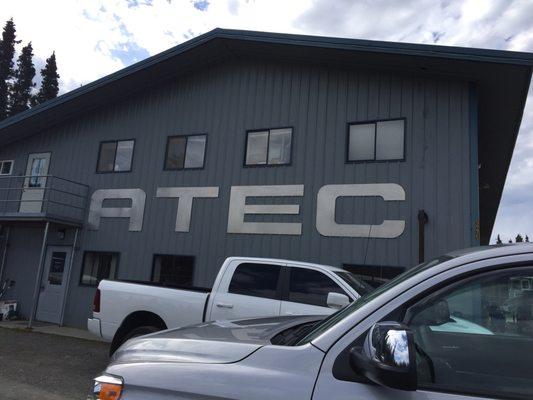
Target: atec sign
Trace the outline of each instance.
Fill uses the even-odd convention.
[[[336,222],[335,216],[337,199],[344,197],[379,197],[386,201],[405,201],[405,192],[402,186],[394,183],[375,183],[371,184],[336,184],[321,186],[316,197],[316,229],[321,235],[331,237],[352,237],[395,238],[402,234],[405,228],[405,221],[401,219],[384,220],[377,224],[344,224]],[[245,215],[300,215],[300,204],[247,204],[247,198],[276,197],[300,197],[304,195],[304,185],[274,185],[272,186],[231,186],[227,228],[227,233],[238,234],[301,235],[302,227],[301,222],[253,222],[245,221]],[[129,218],[129,231],[142,231],[146,198],[146,194],[140,187],[132,189],[99,189],[92,194],[88,219],[89,229],[98,231],[102,218]],[[213,187],[159,187],[156,191],[156,198],[174,198],[178,201],[175,225],[175,232],[190,232],[192,207],[195,199],[219,198],[219,187]],[[127,207],[105,207],[104,201],[114,199],[131,199],[131,205]]]

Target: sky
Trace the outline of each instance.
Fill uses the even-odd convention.
[[[55,50],[61,79],[60,88],[63,93],[130,65],[217,27],[415,43],[447,45],[533,52],[533,0],[262,0],[0,0],[0,23],[10,18],[14,18],[20,48],[30,40],[33,45],[37,70],[44,66],[44,60]],[[505,242],[520,233],[533,239],[533,90],[530,89],[520,131],[493,232],[492,243],[498,233]]]

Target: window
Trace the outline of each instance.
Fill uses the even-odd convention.
[[[51,257],[48,274],[48,285],[61,286],[63,282],[63,276],[65,267],[67,252],[53,252]]]
[[[50,160],[46,157],[33,157],[30,170],[30,176],[28,182],[28,187],[34,188],[38,188],[46,186],[46,179],[42,176],[46,175],[48,160]]]
[[[318,271],[307,269],[290,267],[290,275],[289,294],[288,301],[326,307],[327,307],[327,297],[330,292],[340,293],[346,295],[345,291],[340,288],[331,278]]]
[[[456,284],[432,294],[410,307],[406,313],[405,321],[412,329],[417,349],[418,382],[421,388],[501,398],[533,399],[533,304],[533,291],[516,287],[515,282],[533,281],[533,268],[517,268],[511,271],[485,274]]]
[[[126,172],[131,171],[134,146],[135,140],[122,140],[120,141],[115,141],[101,142],[97,167],[97,172]]]
[[[249,166],[258,165],[285,165],[291,163],[291,154],[292,128],[277,129],[254,131],[247,132],[246,154],[245,159],[245,165]]]
[[[355,123],[349,125],[348,134],[348,142],[347,161],[398,161],[404,159],[405,118],[392,120],[380,121],[365,123]]]
[[[167,142],[165,161],[165,170],[177,170],[186,169],[203,168],[204,164],[206,143],[207,135],[192,135],[188,136],[176,136],[168,137]]]
[[[115,279],[117,271],[119,253],[101,252],[85,252],[84,256],[82,273],[80,281],[81,285],[96,286],[103,279]]]
[[[244,295],[274,299],[280,299],[278,287],[281,267],[277,265],[244,263],[238,266],[235,271],[229,286],[229,293]]]
[[[4,161],[0,161],[0,175],[10,175],[12,174],[13,166],[14,163],[13,160],[2,160]]]
[[[190,256],[166,255],[154,255],[152,278],[150,281],[160,283],[165,286],[193,286],[194,257]]]

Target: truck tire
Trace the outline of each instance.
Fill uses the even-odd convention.
[[[166,328],[159,326],[145,325],[147,326],[140,326],[133,329],[120,338],[120,340],[114,341],[112,342],[110,350],[110,356],[113,355],[116,350],[124,343],[128,340],[137,337],[160,331]]]

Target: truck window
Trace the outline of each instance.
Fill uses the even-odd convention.
[[[235,294],[245,295],[279,300],[281,296],[278,286],[280,276],[281,266],[266,264],[244,263],[237,266],[230,283],[228,292]]]
[[[150,281],[160,283],[166,286],[193,286],[194,257],[190,256],[170,255],[155,254],[153,260],[152,279]]]
[[[333,292],[344,294],[347,295],[333,280],[321,272],[309,269],[291,267],[290,270],[290,280],[288,301],[312,305],[327,307],[327,299],[328,293]]]
[[[502,398],[532,398],[533,390],[533,379],[531,374],[533,364],[533,292],[527,288],[516,292],[514,282],[530,279],[533,275],[533,268],[518,268],[513,271],[493,272],[468,279],[432,294],[410,307],[407,311],[405,320],[413,332],[417,349],[421,355],[421,361],[417,363],[419,384],[421,388],[438,391],[452,391],[466,394]]]

